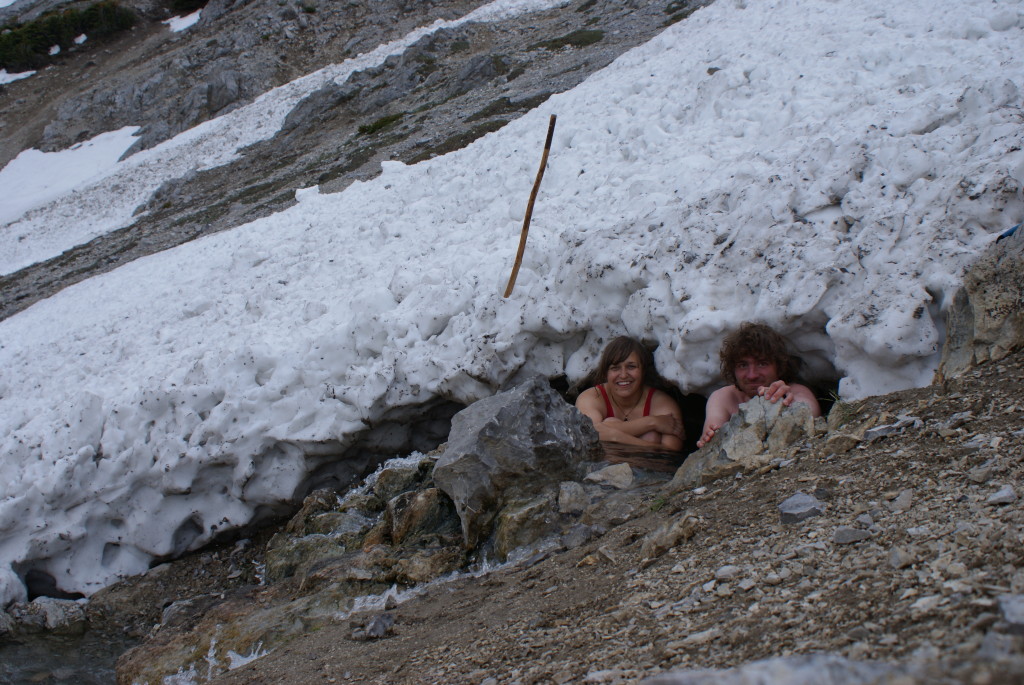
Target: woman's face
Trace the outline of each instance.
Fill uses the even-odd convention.
[[[608,368],[606,381],[609,389],[617,395],[623,397],[628,397],[642,390],[643,384],[643,370],[637,352],[632,352],[626,359]]]

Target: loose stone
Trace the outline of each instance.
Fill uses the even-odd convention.
[[[846,526],[841,526],[835,530],[833,538],[834,543],[843,545],[858,542],[871,537],[870,532],[865,530]]]
[[[727,565],[718,569],[715,574],[715,578],[718,580],[731,580],[738,576],[742,571],[738,566],[732,565]]]
[[[584,478],[587,481],[609,486],[617,489],[624,490],[632,486],[634,481],[634,474],[630,465],[626,463],[622,463],[609,466],[589,474]]]
[[[1015,595],[1004,595],[999,598],[999,606],[1004,621],[1008,624],[1009,632],[1020,635],[1024,635],[1024,595],[1017,594]]]
[[[1017,496],[1014,490],[1011,486],[1007,485],[1002,488],[998,491],[987,498],[986,503],[990,505],[1003,505],[1012,503],[1017,500]]]
[[[802,492],[798,492],[779,505],[779,509],[781,516],[781,522],[785,524],[792,523],[796,523],[812,517],[819,516],[824,512],[825,508],[824,504],[812,496]]]
[[[913,564],[916,560],[914,555],[910,552],[902,548],[895,547],[891,549],[889,556],[889,565],[896,569],[903,569]]]

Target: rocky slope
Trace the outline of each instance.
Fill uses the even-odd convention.
[[[670,23],[684,18],[704,1],[643,3],[588,0],[500,22],[468,25],[427,36],[380,67],[354,73],[346,83],[324,88],[298,104],[277,136],[248,149],[233,164],[187,174],[160,187],[132,225],[0,279],[0,318],[7,317],[68,285],[156,251],[278,211],[294,203],[294,189],[320,184],[322,192],[333,192],[379,173],[381,160],[396,159],[409,163],[460,148],[544,102],[551,94],[571,88],[633,46],[646,41]],[[151,146],[208,118],[230,111],[269,89],[323,66],[367,51],[436,20],[460,17],[484,2],[479,0],[349,3],[343,7],[265,0],[234,3],[212,0],[193,29],[174,35],[156,20],[161,12],[150,6],[139,7],[145,22],[114,44],[70,55],[32,77],[8,84],[1,111],[0,164],[27,148],[55,149],[129,124],[143,127],[140,147]]]
[[[582,419],[540,382],[532,393],[543,398],[532,415],[498,397],[472,405],[479,422],[456,420],[448,447],[425,459],[392,464],[358,492],[316,492],[287,526],[165,565],[96,593],[85,606],[56,600],[14,606],[0,616],[8,680],[83,679],[66,661],[13,666],[29,647],[64,635],[69,656],[94,643],[139,643],[118,660],[118,682],[159,682],[176,674],[201,682],[534,683],[603,682],[696,683],[1024,683],[1024,401],[1024,331],[1018,316],[1024,260],[1024,235],[993,246],[970,271],[955,311],[940,381],[932,386],[833,406],[828,418],[807,427],[796,408],[778,414],[747,412],[764,449],[730,450],[725,435],[749,446],[749,437],[728,429],[671,475],[593,462],[584,433],[549,429],[539,415],[569,427]],[[490,494],[468,485],[490,460]],[[476,564],[484,555],[510,561],[484,573]],[[541,440],[522,448],[521,437],[531,432]],[[774,439],[789,414],[786,440]],[[761,436],[764,421],[775,422],[769,436]],[[700,670],[739,667],[728,675]],[[510,439],[520,455],[508,462]],[[454,468],[467,455],[470,466]]]
[[[247,666],[215,676],[213,682],[545,683],[642,681],[681,668],[734,666],[765,658],[827,653],[855,660],[896,660],[905,667],[881,682],[1024,683],[1024,624],[1014,603],[1024,592],[1024,514],[1020,502],[1024,464],[1024,353],[1000,356],[1021,343],[1018,335],[1000,342],[999,355],[973,353],[972,360],[989,360],[931,387],[834,406],[828,432],[800,441],[755,468],[693,488],[638,470],[622,486],[590,484],[596,506],[572,514],[595,534],[573,538],[482,575],[463,575],[368,609],[298,619],[296,634]],[[274,211],[292,202],[291,189],[317,183],[332,191],[377,172],[381,158],[413,159],[461,146],[581,79],[687,11],[681,4],[586,1],[518,23],[439,33],[386,65],[319,92],[297,107],[284,131],[228,168],[197,173],[161,189],[134,226],[1,280],[4,317],[72,282],[154,251]],[[196,33],[175,37],[150,23],[97,56],[73,56],[33,78],[6,86],[2,156],[8,160],[24,145],[62,145],[83,133],[45,125],[77,110],[91,134],[128,123],[149,124],[149,145],[180,126],[252,98],[261,79],[273,85],[365,45],[342,30],[346,15],[255,1],[217,5]],[[194,554],[102,591],[76,613],[65,605],[42,603],[0,615],[2,677],[15,682],[110,682],[113,659],[125,646],[143,644],[121,661],[119,677],[129,683],[165,637],[200,636],[267,606],[316,595],[293,572],[266,583],[275,553],[311,513],[334,514],[330,498],[311,501],[296,523]],[[201,72],[207,101],[176,119],[158,107],[89,115],[110,107],[99,83],[138,88],[154,75],[148,57],[208,64],[246,54],[253,50],[252,70],[237,71],[237,98],[215,110],[211,87],[226,67]],[[360,4],[359,35],[371,43],[402,34],[408,27],[391,19],[422,12],[409,22],[461,13],[473,3]],[[786,523],[779,505],[800,492],[814,497],[820,514]],[[41,638],[59,641],[68,657],[54,658],[51,644],[15,670],[14,648]],[[112,645],[91,681],[70,660],[98,644]],[[1020,310],[1019,271],[1012,271],[1008,313]],[[234,20],[249,38],[210,40]],[[191,79],[181,77],[171,92],[176,103],[186,101]],[[132,112],[162,112],[150,122],[132,120]],[[818,677],[834,663],[810,662]]]
[[[828,653],[859,661],[898,661],[908,670],[897,683],[1024,683],[1024,625],[1001,602],[1024,593],[1024,513],[1019,499],[1024,473],[1024,354],[1019,352],[940,385],[834,406],[826,433],[800,442],[759,469],[682,491],[660,478],[642,477],[620,492],[613,518],[595,509],[580,515],[582,523],[611,522],[607,533],[521,560],[488,573],[430,585],[407,601],[317,623],[262,658],[214,679],[222,683],[335,682],[418,683],[500,683],[635,682],[676,669],[729,667],[771,657]],[[239,596],[247,597],[251,612],[267,606],[273,595],[302,596],[300,588],[237,586],[265,556],[256,543],[246,548],[213,550],[111,588],[94,600],[94,608],[133,607],[136,630],[159,621],[157,608],[198,592],[193,621],[215,615],[225,627],[220,639],[230,639],[231,616],[217,610]],[[786,523],[779,505],[799,492],[815,498],[820,515]],[[384,613],[392,624],[379,639],[366,639],[365,628]],[[175,630],[171,616],[158,631]],[[146,663],[158,652],[135,654]]]

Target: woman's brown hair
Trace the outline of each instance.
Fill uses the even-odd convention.
[[[663,389],[666,383],[656,371],[652,352],[639,341],[627,336],[619,336],[612,340],[604,349],[597,367],[586,377],[581,385],[584,389],[606,382],[609,368],[626,360],[631,354],[636,353],[642,370],[642,380],[646,386]]]

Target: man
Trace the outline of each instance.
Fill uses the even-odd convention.
[[[712,393],[707,402],[706,417],[702,434],[696,445],[702,447],[709,442],[718,430],[739,410],[739,406],[756,396],[761,396],[774,403],[780,401],[787,407],[798,401],[807,404],[815,417],[821,416],[821,409],[812,391],[806,386],[791,382],[799,363],[789,352],[786,340],[768,325],[746,322],[723,340],[720,352],[720,367],[723,378],[731,384]]]

